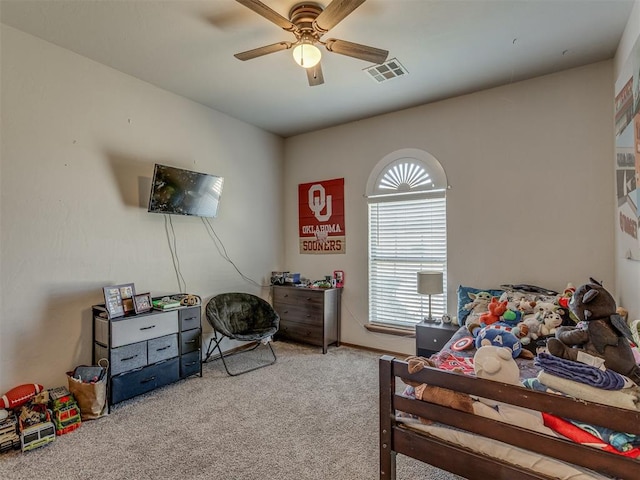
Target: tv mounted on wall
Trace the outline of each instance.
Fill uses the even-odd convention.
[[[156,164],[152,183],[148,211],[155,213],[186,215],[205,217],[216,217],[223,184],[223,177],[207,174],[164,165]]]

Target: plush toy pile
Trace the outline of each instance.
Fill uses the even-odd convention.
[[[569,283],[562,294],[544,288],[527,285],[505,285],[503,291],[483,291],[467,293],[472,301],[462,305],[462,311],[466,313],[465,326],[476,340],[475,344],[476,348],[485,345],[503,346],[511,349],[514,358],[521,356],[532,359],[540,343],[544,346],[546,338],[552,337],[561,325],[575,325],[568,308],[568,303],[576,289]]]
[[[540,289],[534,293],[508,289],[498,296],[496,291],[474,291],[468,296],[473,301],[458,305],[469,314],[464,324],[467,329],[457,332],[451,343],[451,351],[445,349],[428,359],[413,356],[409,363],[411,373],[427,367],[456,371],[463,374],[616,407],[640,411],[640,349],[640,320],[633,322],[633,333],[610,293],[598,281],[591,280],[575,289],[570,283],[562,294]],[[493,401],[430,385],[412,384],[412,392],[418,399],[520,426],[550,435],[559,436],[612,453],[640,459],[640,435],[615,432],[592,425]],[[539,347],[528,351],[522,345],[533,345]],[[471,335],[473,342],[461,342]],[[524,355],[536,361],[520,360]],[[456,349],[456,345],[463,345],[466,350]]]

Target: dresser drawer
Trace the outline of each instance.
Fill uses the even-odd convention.
[[[179,317],[180,331],[184,331],[200,327],[200,307],[193,307],[189,308],[185,308],[178,311]]]
[[[178,334],[172,334],[166,336],[150,340],[147,343],[147,350],[148,364],[152,364],[170,358],[178,356]]]
[[[179,379],[179,358],[175,358],[156,364],[116,376],[112,377],[111,384],[111,403],[114,404],[176,381]]]
[[[320,290],[316,291],[308,289],[303,289],[295,287],[276,287],[274,290],[274,305],[292,305],[301,306],[305,305],[321,313],[323,311],[324,297],[324,291]]]
[[[321,327],[324,322],[324,317],[322,309],[318,309],[310,305],[282,305],[275,308],[280,317],[282,322],[287,322],[292,321]]]
[[[287,338],[292,340],[315,345],[323,345],[323,329],[322,325],[312,325],[295,322],[281,322],[279,327],[278,336]]]
[[[127,371],[136,369],[147,365],[147,342],[140,342],[134,344],[126,345],[121,347],[115,348],[111,350],[110,367],[112,375],[116,375]]]
[[[201,355],[200,349],[182,356],[180,366],[180,375],[182,378],[200,373]]]
[[[167,335],[178,332],[178,311],[172,311],[170,312],[155,313],[152,315],[147,315],[128,318],[118,321],[111,320],[112,324],[111,329],[111,346],[112,348],[148,340],[154,338]]]
[[[192,329],[181,334],[181,344],[180,346],[181,350],[181,354],[189,353],[200,349],[200,336],[201,332],[200,329]]]

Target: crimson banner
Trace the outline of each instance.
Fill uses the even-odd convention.
[[[344,254],[346,250],[344,212],[344,178],[301,184],[298,189],[299,215],[299,241],[301,254]]]

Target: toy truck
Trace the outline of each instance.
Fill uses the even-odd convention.
[[[54,441],[56,437],[55,426],[51,420],[51,414],[44,404],[35,404],[33,405],[26,405],[22,407],[20,416],[18,419],[20,432],[21,450],[26,452],[48,444]]]
[[[80,427],[81,423],[81,413],[73,395],[64,387],[58,387],[49,390],[50,404],[53,411],[53,420],[56,430],[56,435],[62,435],[70,432]]]
[[[17,420],[14,411],[5,411],[7,416],[0,421],[0,452],[5,452],[13,449],[17,449],[21,447],[21,442],[17,432],[18,432]]]

